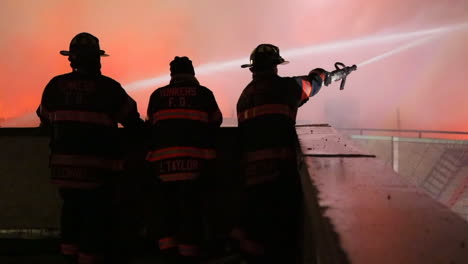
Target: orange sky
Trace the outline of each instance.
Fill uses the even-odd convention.
[[[125,85],[143,79],[167,74],[169,61],[176,55],[188,55],[196,65],[247,57],[258,43],[273,43],[284,51],[288,49],[380,35],[412,31],[468,22],[468,0],[441,1],[437,0],[356,0],[352,1],[338,0],[288,0],[255,0],[217,1],[211,0],[123,1],[3,0],[0,4],[0,49],[2,61],[0,65],[0,118],[19,118],[17,123],[10,120],[9,126],[37,126],[37,119],[31,114],[39,103],[42,90],[52,77],[69,71],[68,60],[57,52],[68,47],[69,42],[76,33],[87,31],[100,38],[101,46],[111,56],[102,60],[102,72]],[[468,41],[468,30],[461,30],[433,40],[428,43],[364,67],[351,75],[344,91],[338,91],[338,84],[327,87],[300,110],[299,119],[341,126],[394,128],[396,124],[396,109],[400,108],[400,120],[403,128],[454,130],[468,131],[467,81]],[[294,58],[288,66],[280,66],[280,75],[301,75],[316,67],[332,70],[335,60],[350,64],[361,62],[404,43],[384,44],[354,47],[343,50]],[[250,72],[238,67],[219,73],[198,76],[202,83],[213,90],[225,117],[232,116],[238,96],[250,79]],[[141,114],[145,114],[148,96],[156,86],[129,93],[137,100]]]

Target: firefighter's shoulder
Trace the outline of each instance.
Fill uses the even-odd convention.
[[[166,89],[171,88],[170,84],[165,86],[155,88],[151,95],[151,97],[158,96],[159,96],[159,95],[162,91]]]
[[[203,96],[203,94],[208,95],[213,95],[212,89],[211,91],[209,88],[208,88],[204,86],[200,85],[199,84],[198,88],[201,92]]]
[[[58,76],[53,76],[48,82],[45,89],[48,90],[55,88],[53,87],[58,87],[61,82],[66,81],[70,79],[69,76],[70,73],[65,73],[67,74],[56,75]]]
[[[118,87],[122,87],[120,83],[114,79],[110,77],[104,75],[100,75],[100,79],[110,85]]]
[[[67,73],[63,74],[57,75],[51,78],[50,82],[54,82],[64,80],[70,79],[72,74],[73,73]]]

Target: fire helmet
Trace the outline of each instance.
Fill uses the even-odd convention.
[[[279,48],[271,44],[260,44],[253,50],[250,56],[250,63],[241,65],[242,68],[261,67],[266,67],[270,66],[283,65],[289,63],[289,61],[285,61],[280,55]]]
[[[194,69],[192,63],[192,62],[189,58],[185,56],[181,57],[176,56],[173,61],[170,62],[170,68],[171,76],[177,74],[188,74],[195,75]]]
[[[60,51],[60,55],[68,56],[75,55],[75,56],[95,54],[97,53],[100,56],[110,56],[104,52],[106,51],[100,49],[99,42],[98,38],[89,33],[83,32],[76,35],[70,42],[69,51],[64,50]]]

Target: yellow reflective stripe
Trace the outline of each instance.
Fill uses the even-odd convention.
[[[151,161],[155,161],[172,158],[179,157],[188,157],[206,159],[212,159],[216,158],[216,151],[213,149],[207,149],[192,147],[171,147],[148,152],[146,160]]]
[[[268,149],[264,149],[256,151],[246,153],[245,156],[247,162],[253,162],[261,160],[276,159],[287,159],[294,158],[295,153],[294,152],[294,151],[289,148],[270,148]]]
[[[60,111],[49,112],[49,117],[50,121],[54,122],[61,121],[70,121],[86,123],[100,124],[101,125],[112,126],[116,124],[107,114],[98,112],[74,111],[76,110],[58,110]]]
[[[166,110],[160,110],[153,114],[153,118],[152,121],[154,123],[158,121],[170,119],[186,119],[199,121],[204,122],[209,122],[209,118],[207,113],[203,111],[188,109],[170,109]]]
[[[195,172],[188,172],[186,173],[175,173],[163,174],[159,175],[159,178],[163,181],[174,181],[187,180],[191,180],[195,179],[199,177],[199,173]]]
[[[291,111],[288,105],[282,104],[266,104],[268,105],[263,105],[251,108],[244,111],[238,113],[238,118],[239,122],[265,115],[277,114],[284,115],[290,118],[294,119],[296,114],[295,111]]]
[[[179,252],[180,255],[185,256],[192,257],[201,255],[200,254],[200,250],[198,246],[192,245],[183,244],[179,244],[178,246]]]
[[[159,247],[162,250],[164,250],[175,247],[177,246],[177,242],[175,238],[173,237],[166,237],[164,238],[163,238],[158,241]]]
[[[52,179],[51,182],[52,184],[57,185],[61,187],[68,188],[78,188],[82,189],[95,188],[101,185],[99,184],[101,183],[93,182],[84,182],[67,180],[63,179],[65,180]]]
[[[96,255],[81,253],[79,253],[78,258],[78,263],[83,264],[90,264],[103,263],[104,261],[104,257],[100,255]]]
[[[312,90],[312,86],[310,82],[306,80],[302,79],[301,80],[302,93],[301,100],[302,101],[310,97],[311,94],[313,89]]]
[[[53,154],[50,159],[50,164],[57,166],[68,166],[90,168],[97,168],[117,170],[123,170],[123,160],[115,160],[102,157],[85,155],[75,155],[57,154]]]
[[[61,252],[63,255],[76,255],[78,252],[78,246],[74,244],[60,244]]]

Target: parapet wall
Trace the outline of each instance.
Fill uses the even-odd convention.
[[[58,210],[60,206],[58,195],[55,189],[49,182],[48,155],[48,138],[39,134],[39,130],[35,129],[14,129],[0,128],[0,144],[2,151],[0,151],[0,211],[3,213],[0,221],[0,229],[44,228],[57,228],[59,217]]]
[[[48,164],[49,151],[48,146],[49,138],[36,128],[0,128],[0,145],[2,149],[0,153],[0,210],[1,214],[0,223],[0,230],[33,229],[49,229],[54,230],[58,229],[60,201],[56,187],[50,184]],[[207,205],[210,209],[210,219],[212,223],[213,233],[225,232],[228,227],[226,219],[233,218],[236,213],[235,205],[237,204],[235,200],[240,187],[238,173],[237,128],[222,128],[217,139],[218,156],[216,170],[209,182],[206,192],[209,197]],[[141,178],[138,171],[130,171],[117,180],[122,184],[119,191],[120,201],[124,203],[125,209],[135,210],[135,208],[142,205],[138,199],[146,199],[146,197],[138,197],[145,183],[139,182]]]
[[[321,125],[317,126],[311,125],[297,128],[305,167],[303,171],[304,182],[309,182],[303,185],[309,217],[306,225],[312,228],[311,242],[306,245],[306,256],[310,261],[305,263],[312,263],[317,258],[319,263],[347,263],[378,263],[382,264],[407,263],[468,263],[468,252],[466,248],[468,240],[468,223],[448,208],[432,198],[406,178],[396,173],[393,168],[410,159],[411,155],[402,155],[400,164],[389,163],[384,159],[374,158],[372,152],[361,147],[346,137],[339,134],[332,127]],[[395,156],[402,154],[402,150],[414,150],[411,145],[395,144],[393,149]],[[387,149],[387,145],[374,142],[365,142],[373,145],[375,149]]]
[[[378,158],[384,162],[387,167],[391,168],[408,181],[419,187],[429,195],[452,209],[464,217],[468,220],[468,140],[455,140],[420,138],[414,138],[382,136],[351,135],[352,140],[365,149],[375,154]]]

